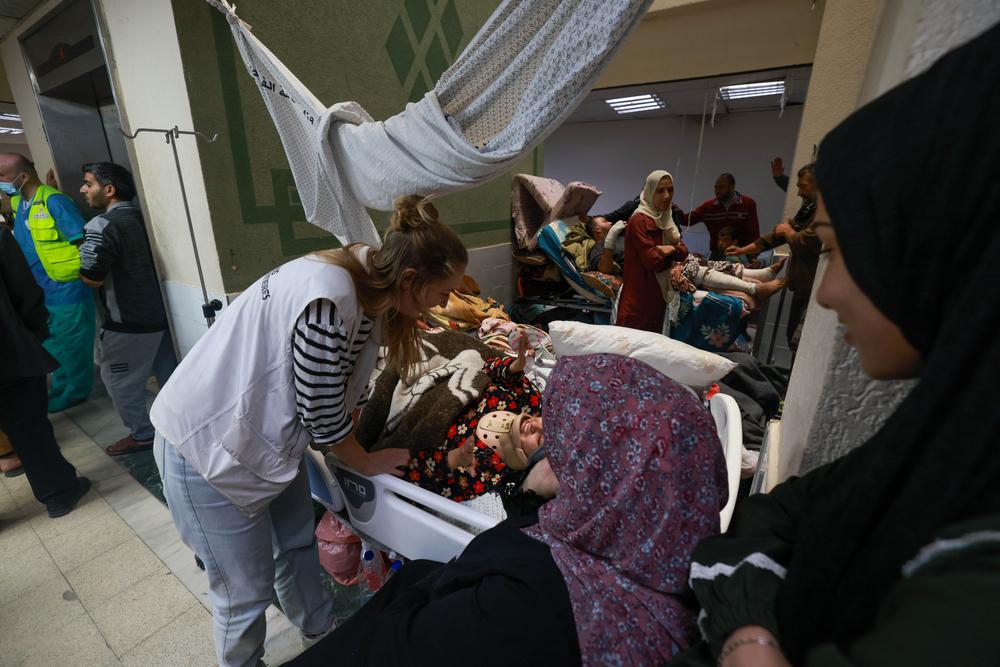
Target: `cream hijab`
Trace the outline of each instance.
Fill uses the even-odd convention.
[[[664,170],[657,170],[652,172],[647,176],[644,187],[640,194],[640,203],[636,211],[648,216],[653,219],[658,229],[662,230],[664,243],[672,245],[677,244],[681,238],[680,232],[673,220],[672,210],[660,211],[652,206],[653,196],[660,181],[664,178],[669,178],[673,181],[672,175]],[[669,305],[673,299],[674,294],[670,283],[669,269],[655,273],[664,301]]]
[[[660,181],[664,178],[669,178],[673,181],[672,175],[664,170],[657,170],[652,172],[647,176],[644,187],[640,194],[640,204],[636,210],[653,219],[657,227],[664,232],[664,243],[675,244],[681,239],[680,232],[673,220],[672,209],[661,211],[653,207],[653,196]]]

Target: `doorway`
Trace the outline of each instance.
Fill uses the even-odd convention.
[[[19,39],[28,66],[44,128],[52,151],[56,176],[64,192],[75,200],[87,219],[95,215],[78,192],[78,184],[82,181],[81,166],[88,163],[107,161],[115,162],[132,170],[124,138],[120,132],[121,122],[91,0],[75,0],[60,7]]]

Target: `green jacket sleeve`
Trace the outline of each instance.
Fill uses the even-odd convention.
[[[822,250],[822,242],[817,235],[814,224],[812,222],[804,228],[796,233],[794,237],[788,242],[792,252],[796,257],[803,258],[818,257]]]
[[[777,238],[772,231],[757,239],[753,244],[765,251],[783,244],[784,240]]]
[[[791,552],[798,535],[800,522],[810,504],[813,490],[846,459],[842,459],[799,478],[794,478],[779,485],[769,494],[752,496],[740,504],[727,533],[702,541],[693,553],[690,577],[691,586],[702,609],[698,622],[702,635],[708,642],[713,655],[717,655],[725,639],[736,629],[748,625],[759,625],[767,628],[780,640],[775,610],[777,596],[784,579]]]
[[[873,667],[877,665],[906,665],[910,667],[995,664],[998,653],[995,637],[1000,617],[1000,516],[995,515],[956,525],[926,547],[903,569],[904,577],[889,593],[871,630],[848,647],[822,646],[809,653],[807,667]]]

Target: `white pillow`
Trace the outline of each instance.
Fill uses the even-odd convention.
[[[643,362],[677,382],[697,388],[704,388],[719,380],[739,365],[718,355],[656,333],[609,325],[594,325],[568,321],[554,321],[549,326],[549,332],[557,358],[602,353],[616,354],[633,358]]]

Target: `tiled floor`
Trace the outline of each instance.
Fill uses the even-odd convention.
[[[206,666],[215,664],[206,576],[195,565],[192,553],[180,541],[164,504],[135,480],[119,463],[105,454],[100,447],[126,434],[106,397],[93,399],[66,414],[52,415],[56,436],[67,459],[94,482],[94,488],[70,515],[49,520],[42,505],[34,500],[25,476],[10,479],[0,476],[0,665],[77,666],[135,665]],[[299,633],[275,607],[268,609],[268,636],[265,659],[272,666],[294,657],[301,649]]]
[[[105,445],[112,443],[128,435],[129,431],[123,425],[102,385],[99,375],[95,374],[95,388],[89,400],[66,411],[66,415],[85,433],[96,442]],[[116,457],[115,461],[124,468],[144,487],[151,493],[164,502],[161,484],[151,450]],[[157,390],[155,380],[151,377],[148,384],[150,405]]]

